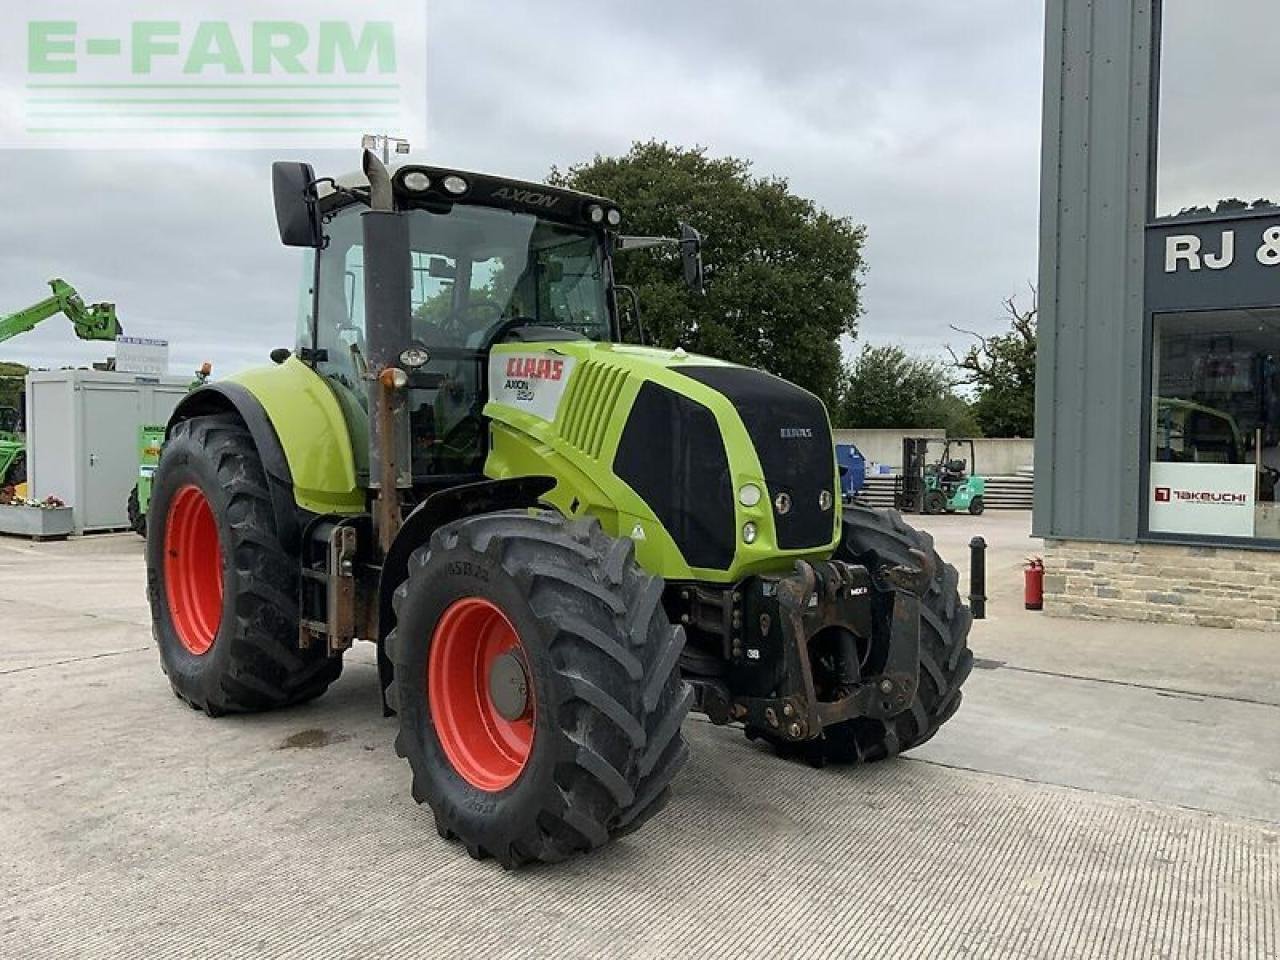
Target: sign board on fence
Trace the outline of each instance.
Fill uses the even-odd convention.
[[[426,0],[217,0],[195,3],[172,0],[45,0],[38,4],[10,4],[0,25],[0,147],[108,149],[355,149],[364,133],[400,136],[421,150],[426,138]]]
[[[1197,534],[1236,537],[1254,537],[1256,468],[1251,464],[1233,464],[1154,462],[1151,466],[1149,501],[1149,529],[1154,532]]]
[[[119,336],[116,340],[116,371],[156,376],[163,376],[168,373],[169,361],[169,344],[167,340]]]

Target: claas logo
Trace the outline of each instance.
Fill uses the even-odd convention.
[[[523,356],[515,356],[508,359],[506,370],[506,377],[513,379],[558,381],[563,377],[564,360],[545,357]]]

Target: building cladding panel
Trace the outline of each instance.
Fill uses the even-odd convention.
[[[1038,536],[1126,542],[1137,539],[1140,511],[1144,360],[1144,232],[1149,212],[1154,16],[1152,0],[1047,0],[1041,207],[1034,534]]]

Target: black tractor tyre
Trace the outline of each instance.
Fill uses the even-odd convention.
[[[671,626],[662,605],[663,581],[642,571],[635,563],[633,541],[608,537],[595,520],[567,520],[553,512],[501,511],[445,524],[410,557],[408,578],[395,592],[396,625],[386,643],[395,671],[390,694],[401,723],[395,748],[411,765],[413,799],[431,806],[440,836],[460,840],[474,858],[492,857],[508,868],[531,862],[554,862],[594,849],[641,824],[666,804],[671,782],[689,755],[680,729],[693,701],[692,689],[681,680],[677,663],[685,642],[682,628]],[[451,647],[487,649],[489,632],[456,632],[452,626],[455,611],[472,608],[496,609],[517,647],[525,698],[503,715],[527,737],[508,766],[470,764],[470,755],[492,759],[475,738],[461,738],[449,714],[456,702],[480,711],[495,709],[493,667],[483,694],[483,655],[477,653],[463,671],[452,670]],[[496,771],[501,778],[481,779]]]
[[[947,504],[947,499],[944,493],[939,490],[930,490],[925,493],[923,500],[923,511],[925,514],[934,515],[946,512]]]
[[[136,484],[130,491],[127,503],[127,516],[130,529],[141,537],[146,538],[146,515],[141,508],[138,488]]]
[[[985,502],[982,495],[976,495],[970,501],[968,510],[971,515],[978,516],[984,512],[985,508]]]
[[[191,418],[173,426],[154,477],[146,549],[149,597],[154,635],[164,670],[176,695],[209,715],[266,710],[300,703],[318,697],[341,674],[342,660],[329,657],[323,642],[300,649],[298,595],[299,561],[281,545],[262,463],[249,432],[233,414]]]
[[[860,718],[827,727],[818,739],[798,744],[788,744],[773,740],[763,731],[748,729],[749,737],[771,740],[780,754],[802,758],[816,765],[827,763],[864,763],[882,760],[927,742],[958,708],[962,697],[961,688],[972,669],[973,657],[966,643],[973,617],[960,598],[958,572],[937,555],[930,535],[907,524],[896,510],[883,510],[855,503],[845,508],[842,540],[834,558],[865,565],[879,580],[888,569],[899,566],[928,570],[930,574],[925,592],[920,595],[920,662],[918,690],[908,710],[889,719]]]

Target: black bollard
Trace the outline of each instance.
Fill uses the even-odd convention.
[[[970,591],[969,598],[972,615],[975,620],[985,619],[985,553],[987,545],[983,537],[975,535],[970,542]]]

